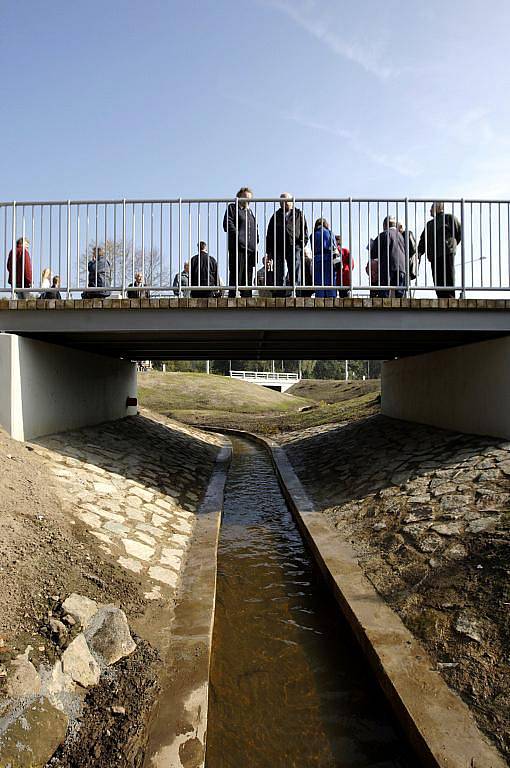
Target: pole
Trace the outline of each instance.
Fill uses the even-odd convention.
[[[210,360],[206,360],[206,374],[210,374]]]
[[[345,381],[348,381],[349,372],[348,369],[348,360],[345,360]]]

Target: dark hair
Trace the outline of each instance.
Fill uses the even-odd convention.
[[[207,243],[204,241],[200,241],[199,244],[199,250],[202,251],[206,251],[207,249]]]
[[[252,190],[248,187],[243,187],[241,188],[240,188],[236,195],[237,198],[246,198],[248,193],[249,194],[253,196],[253,194]]]
[[[321,218],[317,219],[314,226],[314,230],[316,230],[322,227],[329,230],[330,228],[328,221],[324,218]]]

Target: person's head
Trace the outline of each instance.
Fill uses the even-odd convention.
[[[433,202],[430,211],[431,218],[444,212],[444,203],[439,201]]]
[[[189,272],[189,262],[187,261],[185,261],[183,267],[183,271],[187,273]]]
[[[315,222],[314,229],[317,230],[321,228],[327,229],[329,230],[330,229],[328,221],[324,218],[318,218]]]
[[[135,275],[135,285],[142,285],[143,281],[143,276],[141,272],[136,272]]]
[[[249,202],[253,196],[252,190],[248,187],[242,187],[237,193],[236,198],[244,198],[246,199],[239,202],[239,207],[243,208],[247,208],[249,206]]]
[[[52,287],[55,288],[60,288],[60,277],[59,275],[55,275],[52,280]]]
[[[388,216],[384,218],[383,223],[383,229],[385,230],[391,228],[395,228],[396,226],[396,219],[390,216]]]
[[[94,247],[92,250],[92,260],[95,261],[96,259],[103,258],[104,256],[104,249],[101,247]]]
[[[200,253],[201,252],[207,253],[208,252],[207,243],[204,241],[200,241],[198,245]]]
[[[294,204],[292,198],[292,194],[285,192],[280,195],[281,205],[282,209],[286,212],[292,210]]]
[[[46,280],[48,280],[49,281],[51,277],[51,271],[49,267],[47,267],[42,271],[42,275],[41,276],[43,281]]]
[[[22,247],[28,248],[29,244],[29,240],[26,238],[20,237],[16,242],[17,249],[18,248],[24,248]]]
[[[405,233],[405,229],[404,225],[400,222],[397,222],[397,228],[399,232],[403,234]]]
[[[336,235],[335,238],[336,244],[338,248],[341,248],[342,246],[342,239],[340,235]]]

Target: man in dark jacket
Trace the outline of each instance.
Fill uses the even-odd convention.
[[[250,286],[253,282],[253,274],[256,263],[257,246],[259,241],[258,230],[254,214],[249,207],[249,202],[253,196],[251,190],[247,187],[243,187],[237,193],[238,202],[229,204],[225,213],[223,224],[224,231],[228,233],[229,282],[229,286],[243,285]],[[252,290],[240,290],[241,297],[252,297]],[[236,289],[231,287],[228,294],[230,298],[234,298],[236,294]]]
[[[218,268],[216,259],[209,255],[207,245],[203,240],[199,244],[199,253],[194,255],[191,260],[190,269],[190,286],[218,286]],[[218,291],[207,291],[191,290],[189,295],[193,298],[208,298],[213,296]]]
[[[406,275],[405,252],[405,242],[394,218],[386,217],[383,222],[383,231],[372,241],[370,251],[370,263],[377,262],[378,266],[378,284],[382,286],[395,286],[395,298],[401,298],[405,295]],[[390,289],[377,290],[374,295],[380,298],[389,298]]]
[[[111,267],[110,262],[106,256],[102,247],[93,247],[92,256],[88,264],[88,288],[109,288],[111,283]],[[92,299],[95,298],[105,298],[111,295],[109,290],[103,291],[83,291],[82,298]]]
[[[292,196],[288,193],[284,193],[280,196],[281,202],[281,207],[271,218],[269,222],[266,237],[266,253],[269,259],[273,264],[273,273],[272,284],[281,287],[284,283],[285,263],[288,271],[288,282],[289,286],[302,285],[302,255],[304,247],[308,241],[308,229],[305,217],[301,210],[294,207]],[[274,295],[285,295],[286,291],[274,292]]]
[[[418,247],[418,253],[419,259],[425,253],[431,266],[436,292],[438,298],[455,298],[455,291],[451,289],[455,284],[455,271],[454,264],[457,246],[462,240],[461,224],[453,214],[444,213],[444,202],[434,202],[430,210],[431,220],[427,222],[426,227],[421,236]],[[441,289],[437,286],[447,286]]]

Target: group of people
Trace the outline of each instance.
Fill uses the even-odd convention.
[[[306,218],[289,193],[282,193],[280,207],[271,217],[267,228],[263,266],[257,271],[256,284],[260,296],[287,296],[290,287],[295,288],[297,296],[331,297],[348,295],[351,287],[354,262],[348,248],[343,247],[341,237],[334,234],[328,221],[322,217],[315,221],[313,233],[309,236]],[[452,214],[445,212],[443,202],[433,202],[429,219],[416,247],[415,235],[390,215],[383,220],[382,232],[368,244],[369,258],[366,268],[369,279],[371,297],[403,297],[410,281],[416,279],[421,258],[425,254],[430,264],[438,298],[455,298],[455,255],[462,236],[460,221]],[[241,298],[251,296],[260,239],[256,218],[250,206],[253,194],[250,188],[244,186],[236,193],[237,201],[228,204],[222,227],[227,234],[229,297],[234,297],[239,285]],[[217,261],[208,253],[207,244],[200,241],[198,252],[174,279],[174,293],[186,296],[207,297],[221,295]],[[193,285],[207,290],[193,290]]]
[[[341,236],[334,234],[328,221],[323,217],[317,219],[310,236],[305,215],[294,203],[292,195],[284,192],[280,197],[280,208],[273,213],[267,227],[263,264],[256,274],[256,289],[261,296],[287,296],[290,289],[295,289],[297,296],[331,297],[348,295],[351,287],[354,262],[348,248],[342,246]],[[369,259],[366,270],[369,277],[370,295],[376,297],[403,296],[410,281],[416,278],[421,257],[425,254],[430,264],[438,298],[455,298],[455,255],[462,236],[460,221],[452,214],[446,213],[442,202],[434,202],[430,210],[431,219],[427,222],[417,247],[413,232],[407,231],[395,218],[388,216],[383,220],[382,231],[369,245]],[[256,217],[250,207],[253,193],[247,186],[238,191],[236,201],[227,205],[222,226],[227,235],[228,263],[228,296],[234,298],[239,285],[241,297],[251,297],[260,239]],[[174,294],[195,297],[211,297],[224,295],[217,260],[209,253],[207,243],[200,240],[196,253],[175,277],[173,283]],[[27,298],[32,287],[32,266],[27,238],[19,238],[16,243],[15,259],[11,249],[7,261],[8,282],[19,298]],[[105,298],[111,295],[111,265],[103,247],[94,247],[87,265],[87,289],[82,294],[82,298]],[[60,278],[47,268],[42,273],[40,298],[60,298]],[[138,270],[126,291],[128,298],[150,298],[150,293],[144,282],[144,275]]]

